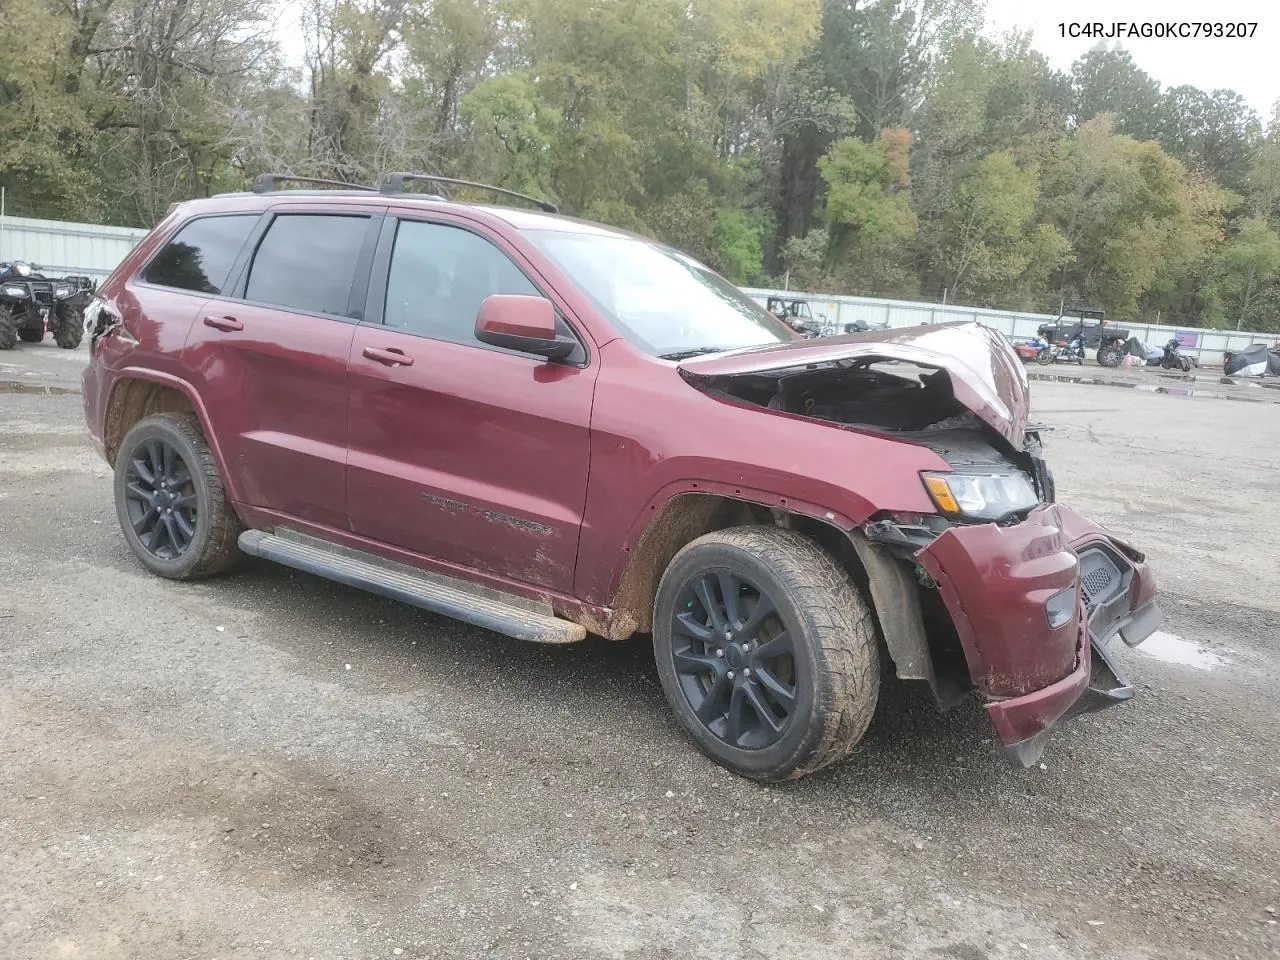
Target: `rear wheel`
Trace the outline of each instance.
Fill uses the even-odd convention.
[[[702,536],[679,551],[664,574],[655,600],[654,639],[656,662],[665,694],[679,722],[704,752],[735,773],[758,780],[778,781],[800,777],[845,758],[861,738],[874,714],[879,684],[878,641],[872,613],[844,569],[816,543],[792,531],[769,527],[739,527]]]
[[[9,350],[14,348],[18,341],[18,333],[22,315],[20,311],[0,303],[0,350]]]
[[[83,335],[83,311],[72,304],[64,301],[57,304],[54,309],[54,323],[52,324],[55,341],[60,348],[69,349],[75,349],[80,345]]]
[[[194,415],[160,414],[140,420],[125,437],[118,452],[115,467],[115,495],[118,518],[127,541],[138,559],[154,574],[173,579],[192,579],[228,570],[238,557],[237,539],[242,528],[225,494],[216,464]]]
[[[1053,354],[1051,349],[1046,348],[1041,350],[1036,356],[1036,362],[1041,365],[1050,365],[1053,361]]]

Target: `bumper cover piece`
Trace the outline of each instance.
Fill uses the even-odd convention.
[[[1057,504],[1037,508],[1023,523],[1005,528],[990,524],[951,528],[916,557],[936,582],[964,648],[971,679],[1012,761],[1026,767],[1037,761],[1054,726],[1070,716],[1098,710],[1133,698],[1133,689],[1108,652],[1108,645],[1118,633],[1128,645],[1137,645],[1159,626],[1161,618],[1152,577],[1142,554],[1068,508]],[[1043,608],[1049,596],[1074,586],[1079,591],[1078,615],[1057,629],[1050,627]],[[1087,582],[1081,586],[1082,562]]]

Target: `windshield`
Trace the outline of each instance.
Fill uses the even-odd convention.
[[[635,238],[531,229],[525,233],[619,326],[627,339],[650,354],[672,359],[796,339],[787,327],[736,288],[693,259],[673,249]]]

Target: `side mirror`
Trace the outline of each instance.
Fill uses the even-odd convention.
[[[553,360],[565,359],[579,346],[574,338],[557,336],[555,312],[552,302],[539,296],[495,294],[487,297],[481,303],[476,322],[475,337],[482,342],[508,349],[540,355]]]

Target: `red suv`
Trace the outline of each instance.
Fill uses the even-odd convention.
[[[178,205],[103,285],[85,320],[92,343],[83,394],[89,431],[115,472],[115,501],[125,539],[143,564],[158,575],[183,580],[222,572],[245,552],[533,642],[562,643],[651,633],[660,679],[677,719],[704,752],[737,773],[767,781],[798,777],[844,758],[863,735],[876,706],[882,665],[931,687],[940,706],[977,696],[1016,763],[1033,763],[1058,720],[1133,696],[1106,651],[1115,636],[1136,645],[1161,621],[1143,554],[1056,502],[1036,429],[1028,427],[1028,381],[1002,336],[973,323],[803,339],[718,275],[677,250],[608,227],[516,207],[474,205],[404,190],[415,179],[450,188],[444,178],[394,174],[377,189],[276,189],[289,178],[263,176],[253,191]]]

